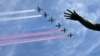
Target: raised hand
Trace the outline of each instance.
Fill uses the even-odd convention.
[[[78,15],[75,11],[74,9],[73,12],[67,9],[68,13],[66,12],[64,12],[64,17],[66,17],[66,19],[77,20],[78,20],[82,17]]]
[[[100,31],[100,24],[94,23],[88,20],[86,20],[75,12],[75,10],[73,10],[73,12],[69,10],[68,11],[67,9],[68,13],[64,12],[64,17],[66,17],[66,19],[74,20],[78,21],[83,25],[89,29],[96,30],[96,31]]]

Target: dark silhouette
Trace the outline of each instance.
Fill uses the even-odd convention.
[[[63,31],[65,33],[67,31],[65,27],[63,30],[60,31]]]
[[[61,28],[62,25],[59,23],[56,25],[56,27]]]
[[[37,12],[41,12],[42,9],[38,6],[37,10],[39,11]]]
[[[68,36],[71,38],[73,35],[71,32]]]
[[[54,21],[54,20],[51,16],[51,19],[47,20],[50,21],[52,24]]]
[[[45,11],[44,14],[45,19],[48,15]]]
[[[100,31],[100,24],[93,23],[88,20],[85,19],[76,13],[74,9],[73,12],[69,10],[67,10],[69,13],[64,12],[64,18],[65,16],[67,20],[68,19],[78,21],[82,24],[89,29],[96,30],[96,31]]]

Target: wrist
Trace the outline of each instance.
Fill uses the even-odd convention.
[[[80,16],[78,16],[78,21],[83,21],[83,18]]]

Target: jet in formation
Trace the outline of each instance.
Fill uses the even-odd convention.
[[[63,31],[65,33],[67,31],[65,27],[63,30],[60,31]]]
[[[43,14],[45,18],[49,15],[45,12],[43,13],[45,14]]]
[[[40,13],[42,9],[38,6],[37,11]],[[48,15],[45,11],[43,15],[45,17],[45,19]]]
[[[61,28],[62,25],[59,23],[56,25],[56,27]]]
[[[71,38],[73,35],[71,32],[68,36]]]
[[[47,20],[50,21],[52,24],[54,21],[54,20],[51,16],[51,19]]]
[[[39,11],[37,12],[41,12],[42,9],[38,6],[37,10]]]
[[[52,24],[54,21],[54,19],[52,17],[47,21],[50,21]],[[61,28],[62,25],[59,23],[56,25],[56,27]],[[38,6],[37,11],[40,13],[42,9]],[[45,11],[43,15],[45,17],[45,19],[48,15]],[[66,28],[62,28],[64,29],[60,31],[63,31],[65,33],[67,31]],[[69,35],[66,36],[69,36],[71,38],[73,35],[71,32]],[[65,13],[65,12],[64,11],[64,13]]]

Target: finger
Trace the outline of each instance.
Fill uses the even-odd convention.
[[[67,14],[65,11],[64,14]]]
[[[65,13],[63,14],[71,14],[69,13],[63,12]]]
[[[73,14],[73,12],[67,9],[67,11]]]
[[[66,12],[63,14],[72,15],[70,13],[66,13]]]
[[[71,21],[71,18],[64,18],[66,19],[70,19]]]
[[[71,17],[68,15],[64,15],[64,17]]]
[[[74,13],[77,13],[75,12],[77,11],[73,10]]]
[[[68,18],[65,19],[72,20],[74,19]]]
[[[65,18],[70,18],[70,16],[68,16],[64,15]]]
[[[63,15],[66,17],[71,17],[68,15]]]

